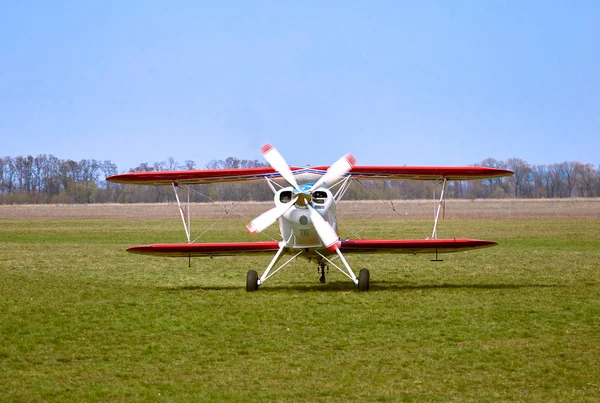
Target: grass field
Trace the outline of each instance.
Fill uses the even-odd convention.
[[[0,399],[4,401],[165,400],[312,401],[316,400],[411,401],[597,401],[600,397],[600,200],[448,202],[446,218],[439,230],[439,237],[467,237],[496,240],[498,247],[444,256],[444,262],[429,262],[430,256],[353,256],[348,261],[357,270],[367,266],[371,271],[371,291],[360,294],[344,276],[331,270],[327,284],[319,284],[316,267],[301,260],[274,276],[257,293],[245,293],[245,274],[251,267],[261,272],[269,261],[269,257],[194,259],[189,269],[187,260],[130,255],[123,251],[128,246],[156,242],[183,242],[185,238],[174,205],[26,206],[0,206]],[[341,205],[340,212],[342,236],[358,232],[369,238],[423,237],[431,233],[431,203],[408,202],[391,214],[374,202]],[[246,219],[224,209],[194,206],[204,219],[193,221],[195,232],[224,217],[201,241],[266,240],[245,234]],[[236,207],[245,216],[251,217],[269,205],[256,203]]]

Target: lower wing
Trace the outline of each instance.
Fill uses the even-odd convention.
[[[240,242],[238,243],[200,243],[178,244],[155,244],[131,247],[126,250],[129,252],[139,254],[178,257],[201,257],[245,255],[272,254],[276,252],[279,248],[279,242]]]
[[[342,241],[340,249],[342,253],[403,253],[407,254],[426,253],[449,253],[470,250],[479,248],[495,246],[498,243],[491,241],[483,240],[452,238],[454,239],[394,240],[352,240]]]
[[[407,254],[426,253],[446,253],[457,252],[498,245],[492,241],[452,238],[454,239],[404,240],[351,240],[341,241],[340,252],[345,253],[403,253]],[[139,254],[178,257],[201,257],[224,256],[270,254],[277,252],[279,248],[279,242],[240,242],[238,243],[200,243],[178,244],[155,244],[131,247],[126,250],[129,252]]]

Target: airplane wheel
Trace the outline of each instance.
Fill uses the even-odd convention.
[[[365,269],[361,269],[359,273],[358,280],[358,290],[361,292],[368,291],[369,289],[370,275],[369,270]]]
[[[259,290],[258,289],[258,275],[256,271],[254,270],[249,270],[247,274],[246,288],[247,292],[251,292]]]

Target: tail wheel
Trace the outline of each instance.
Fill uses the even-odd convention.
[[[358,280],[358,289],[360,292],[364,292],[369,290],[370,274],[369,270],[365,269],[361,269],[359,273]]]
[[[249,292],[257,291],[258,289],[258,275],[256,271],[255,270],[251,270],[247,272],[246,285],[246,291]]]

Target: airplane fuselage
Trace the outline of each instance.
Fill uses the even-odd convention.
[[[315,227],[312,222],[311,218],[311,212],[308,206],[297,203],[279,218],[279,225],[282,239],[286,241],[289,247],[296,249],[309,248],[321,248],[324,246]],[[305,198],[306,202],[324,218],[337,233],[336,204],[333,195],[328,189],[323,187],[314,191]],[[297,197],[298,192],[294,193],[294,189],[290,188],[285,188],[278,191],[275,195],[275,204],[279,205],[292,202],[293,198]],[[305,185],[300,187],[304,189]]]

